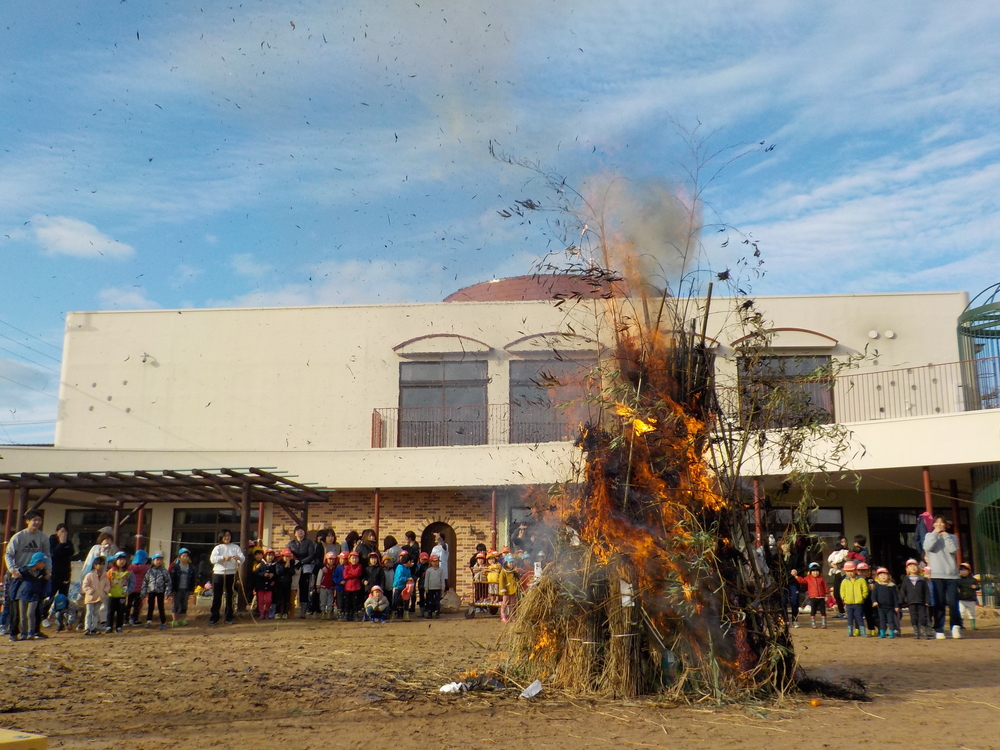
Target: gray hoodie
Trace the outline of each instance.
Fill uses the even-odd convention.
[[[959,570],[956,555],[959,549],[958,541],[955,535],[931,531],[924,537],[923,546],[931,571],[931,579],[959,579]]]
[[[49,558],[50,552],[48,535],[41,531],[33,532],[23,529],[12,536],[5,551],[7,570],[13,570],[27,566],[33,553],[41,551]],[[51,571],[51,560],[46,565],[46,569]]]

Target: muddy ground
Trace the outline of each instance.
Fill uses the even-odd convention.
[[[516,692],[443,695],[436,689],[482,661],[500,628],[497,619],[466,620],[459,614],[438,620],[380,625],[300,621],[238,624],[209,630],[203,618],[190,628],[166,631],[134,629],[119,636],[86,637],[62,633],[40,643],[0,643],[0,726],[48,735],[53,748],[280,748],[287,750],[356,746],[469,749],[508,746],[533,750],[595,748],[802,748],[845,747],[1000,748],[1000,621],[994,619],[960,641],[847,639],[841,628],[794,630],[801,663],[812,675],[835,679],[856,676],[870,683],[875,701],[861,704],[824,699],[816,708],[805,695],[768,706],[716,709],[573,699],[547,692],[530,701],[517,699]]]

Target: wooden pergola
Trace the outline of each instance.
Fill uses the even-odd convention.
[[[207,469],[143,471],[113,471],[101,472],[0,474],[0,491],[8,489],[8,507],[4,541],[22,526],[25,512],[39,508],[50,500],[66,506],[114,512],[114,535],[117,543],[120,526],[134,517],[137,525],[137,548],[142,546],[144,508],[159,503],[228,503],[239,515],[241,544],[250,539],[251,503],[258,502],[258,539],[263,533],[264,503],[271,503],[298,525],[308,526],[309,502],[326,501],[333,490],[301,483],[272,467],[250,469]],[[15,497],[17,501],[16,516],[14,508]]]

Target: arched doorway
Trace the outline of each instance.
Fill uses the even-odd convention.
[[[434,522],[425,527],[421,535],[421,551],[430,553],[435,545],[436,534],[440,533],[444,535],[449,554],[447,576],[450,589],[454,589],[456,582],[457,566],[456,543],[457,539],[454,529],[448,524],[444,522]]]

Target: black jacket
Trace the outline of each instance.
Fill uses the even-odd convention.
[[[252,574],[252,586],[254,591],[270,591],[274,589],[275,583],[277,576],[277,564],[273,562],[269,563],[263,560],[255,565]]]
[[[322,560],[323,552],[319,552],[319,557],[317,560],[317,553],[319,548],[315,541],[306,537],[301,542],[295,538],[290,542],[287,547],[293,554],[296,560],[296,567],[300,569],[307,564],[312,565],[314,570],[317,565],[322,565]]]
[[[171,590],[174,592],[181,590],[180,583],[181,572],[179,563],[175,562],[170,568]],[[198,575],[196,566],[192,563],[188,563],[188,569],[190,573],[187,583],[187,591],[192,591],[197,584]]]
[[[51,580],[54,586],[58,588],[61,584],[70,582],[71,562],[72,558],[75,554],[75,546],[69,541],[59,544],[57,535],[50,535],[50,549],[52,573]]]
[[[919,605],[919,604],[926,605],[929,603],[929,593],[927,580],[921,577],[917,578],[916,582],[912,582],[909,575],[904,575],[899,586],[899,590],[900,606]]]
[[[876,581],[872,591],[872,595],[873,603],[878,605],[880,609],[890,609],[894,610],[900,606],[899,600],[900,598],[896,586],[891,584],[884,585]]]

